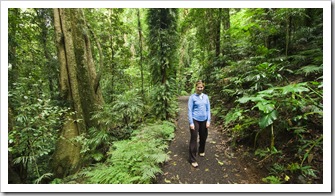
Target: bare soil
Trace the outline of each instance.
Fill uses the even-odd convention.
[[[208,138],[206,144],[205,157],[197,157],[199,168],[193,168],[188,161],[188,148],[190,136],[187,113],[187,106],[188,96],[183,96],[179,98],[179,112],[174,140],[170,143],[169,150],[168,150],[171,159],[162,166],[163,174],[157,176],[155,184],[263,184],[262,178],[266,177],[267,173],[264,169],[257,167],[257,162],[252,158],[251,153],[248,149],[242,146],[231,148],[229,144],[230,139],[228,136],[226,131],[215,125],[215,117],[212,118],[211,126],[208,131],[209,131]]]

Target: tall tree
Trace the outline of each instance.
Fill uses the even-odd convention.
[[[217,16],[215,28],[216,28],[215,31],[216,31],[215,34],[215,57],[218,58],[221,52],[221,30],[222,14],[222,8],[218,8],[217,12]]]
[[[62,98],[67,101],[72,111],[66,115],[66,121],[63,125],[53,158],[53,168],[56,176],[61,177],[76,172],[82,165],[80,151],[80,145],[74,141],[76,137],[87,132],[88,128],[94,126],[95,122],[91,118],[92,113],[97,110],[97,107],[103,103],[103,99],[100,93],[94,89],[94,82],[96,78],[96,73],[92,57],[90,40],[82,9],[62,9],[54,8],[54,22],[56,37],[56,41],[58,52],[58,56],[60,64],[60,89]]]
[[[168,119],[170,115],[168,109],[171,103],[170,102],[173,98],[173,90],[170,85],[170,83],[175,81],[176,75],[176,66],[177,62],[176,54],[178,39],[177,29],[178,13],[178,9],[166,8],[161,8],[159,9],[149,9],[147,15],[148,31],[148,45],[150,50],[149,55],[152,59],[151,64],[151,71],[153,84],[157,87],[155,95],[155,104],[154,108],[155,110],[155,114],[163,119]]]
[[[161,8],[163,9],[149,9],[147,18],[149,31],[149,41],[150,52],[149,56],[153,58],[151,68],[152,78],[154,84],[165,84],[169,75],[173,75],[175,71],[174,62],[175,54],[177,46],[177,17],[178,19],[177,9]]]
[[[143,69],[143,57],[142,52],[143,48],[142,43],[142,32],[141,21],[140,12],[140,8],[138,8],[137,11],[138,28],[139,40],[139,51],[140,59],[139,61],[141,73],[141,88],[142,98],[144,101],[144,86]]]

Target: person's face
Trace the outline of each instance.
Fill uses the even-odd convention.
[[[196,92],[197,94],[201,94],[203,92],[204,88],[204,86],[202,84],[198,84],[196,87]]]

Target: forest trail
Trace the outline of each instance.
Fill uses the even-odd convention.
[[[171,142],[168,150],[169,152],[170,160],[162,166],[163,174],[157,176],[156,184],[262,184],[262,178],[265,177],[263,172],[257,171],[250,161],[246,161],[241,157],[243,153],[238,150],[232,150],[227,143],[228,139],[225,133],[220,131],[215,125],[214,118],[208,131],[208,138],[206,144],[206,157],[201,157],[197,156],[198,168],[193,168],[188,161],[188,147],[190,138],[187,111],[188,96],[183,96],[178,99],[179,105],[179,112],[175,134],[174,138]]]

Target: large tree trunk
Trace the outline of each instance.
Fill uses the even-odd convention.
[[[95,94],[94,85],[94,81],[96,78],[96,73],[92,57],[90,43],[83,13],[81,9],[62,9],[54,8],[54,21],[59,62],[60,62],[60,89],[62,98],[69,103],[71,110],[66,116],[66,121],[63,125],[53,158],[53,168],[56,177],[63,177],[77,171],[82,165],[80,151],[80,145],[73,140],[78,136],[86,132],[88,128],[96,125],[91,119],[92,114],[103,101],[100,89]]]

